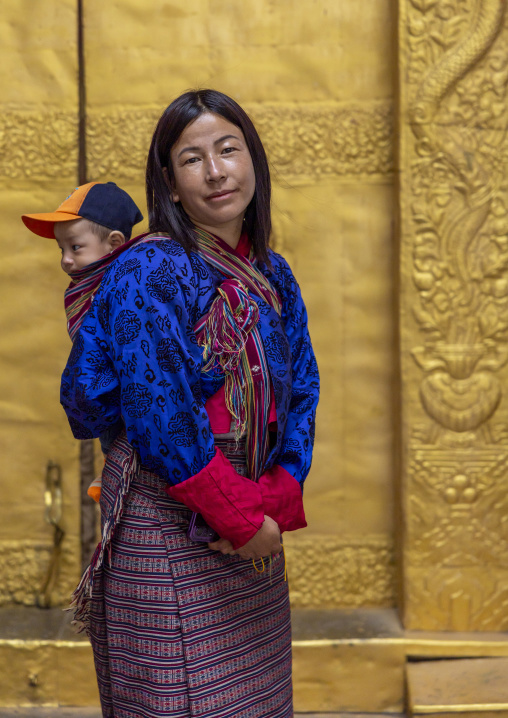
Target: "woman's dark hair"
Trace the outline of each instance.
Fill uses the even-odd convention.
[[[242,130],[253,163],[255,174],[255,192],[245,214],[246,229],[257,259],[270,264],[267,251],[271,229],[271,184],[267,157],[259,136],[251,120],[245,112],[233,99],[218,91],[206,89],[186,92],[172,102],[165,110],[158,123],[153,136],[148,156],[146,172],[146,190],[150,232],[168,233],[188,251],[197,247],[193,225],[180,203],[173,203],[164,175],[166,167],[170,184],[175,180],[170,154],[172,148],[186,127],[201,114],[209,112],[219,115]]]

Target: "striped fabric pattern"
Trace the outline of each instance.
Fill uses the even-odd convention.
[[[161,480],[154,474],[141,469],[125,498],[121,519],[114,532],[108,555],[94,582],[91,603],[91,637],[104,717],[109,718],[187,718],[198,716],[209,718],[288,718],[292,717],[291,640],[288,590],[284,578],[284,563],[282,555],[272,561],[271,573],[257,573],[250,562],[211,551],[207,546],[189,541],[186,532],[191,512],[165,494]],[[118,473],[110,472],[106,462],[101,500],[102,515],[109,514],[118,491]],[[241,473],[246,474],[245,457],[235,450],[235,442],[217,439],[216,443]],[[122,456],[115,456],[116,464],[121,463]],[[114,444],[110,452],[119,451]]]
[[[282,306],[280,296],[269,280],[259,269],[251,247],[249,258],[245,257],[227,244],[220,238],[196,227],[195,231],[199,252],[204,259],[227,277],[234,277],[240,280],[255,295],[263,297],[267,303],[274,307],[275,311],[280,315],[282,310]]]

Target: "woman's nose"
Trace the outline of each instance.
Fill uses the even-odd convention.
[[[213,157],[209,157],[207,164],[207,179],[210,181],[217,181],[225,177],[225,173],[224,168],[219,158]]]

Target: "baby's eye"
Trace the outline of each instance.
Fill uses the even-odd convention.
[[[76,251],[80,249],[81,247],[81,246],[76,244],[71,246],[72,250],[72,251]]]

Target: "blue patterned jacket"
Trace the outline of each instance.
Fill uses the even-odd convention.
[[[198,346],[193,328],[198,319],[207,312],[224,277],[194,252],[188,256],[180,245],[169,238],[163,237],[136,245],[122,254],[107,271],[75,341],[62,378],[61,399],[75,437],[81,439],[96,437],[123,417],[129,442],[138,450],[142,463],[171,485],[179,484],[199,473],[214,457],[214,441],[204,404],[222,385],[224,377],[218,369],[202,375],[202,348]],[[302,485],[310,469],[314,441],[315,415],[319,391],[319,375],[307,327],[307,314],[298,285],[287,263],[281,256],[270,250],[272,269],[260,264],[261,270],[281,295],[283,309],[281,318],[263,299],[253,296],[260,309],[260,329],[273,384],[277,414],[277,438],[266,460],[265,470],[278,463]]]

